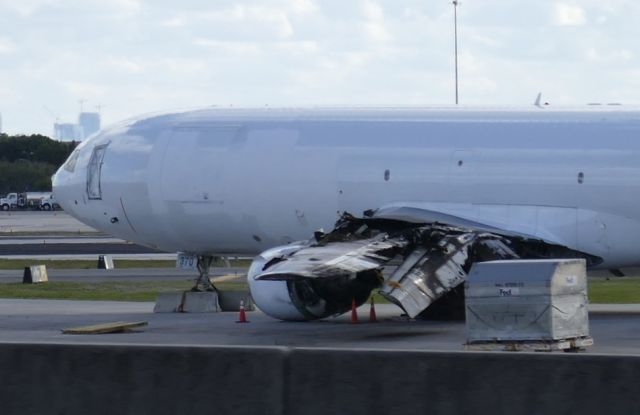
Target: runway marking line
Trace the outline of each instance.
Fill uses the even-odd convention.
[[[69,328],[61,330],[63,334],[100,334],[121,332],[125,332],[137,327],[140,327],[148,325],[147,321],[128,322],[122,321],[114,322],[91,325]]]
[[[228,274],[227,275],[223,275],[211,278],[212,283],[213,282],[222,282],[231,280],[235,279],[239,279],[243,277],[244,277],[244,275]]]

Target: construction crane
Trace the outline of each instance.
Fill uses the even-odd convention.
[[[49,108],[45,105],[42,105],[43,109],[54,118],[55,122],[54,120],[53,136],[54,138],[58,138],[56,136],[57,134],[56,127],[59,123],[59,121],[60,117]]]

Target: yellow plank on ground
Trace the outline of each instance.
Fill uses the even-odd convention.
[[[71,328],[63,329],[61,333],[68,334],[99,334],[120,332],[127,331],[133,328],[149,325],[147,321],[128,322],[122,321],[114,322],[91,325]]]

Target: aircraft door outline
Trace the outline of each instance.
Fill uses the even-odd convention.
[[[102,200],[101,187],[101,174],[102,166],[106,149],[109,143],[95,146],[92,152],[87,168],[87,175],[86,186],[87,196],[89,200]]]

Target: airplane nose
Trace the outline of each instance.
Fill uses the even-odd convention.
[[[69,210],[70,206],[68,206],[67,200],[69,199],[68,186],[64,183],[68,181],[63,177],[66,174],[60,171],[64,168],[62,166],[52,177],[52,191],[54,197],[58,203],[65,211]]]
[[[74,208],[78,203],[77,199],[81,194],[79,191],[81,185],[80,180],[76,171],[76,165],[79,155],[79,151],[75,150],[65,162],[52,177],[52,188],[54,197],[60,206],[66,211],[73,214]]]

